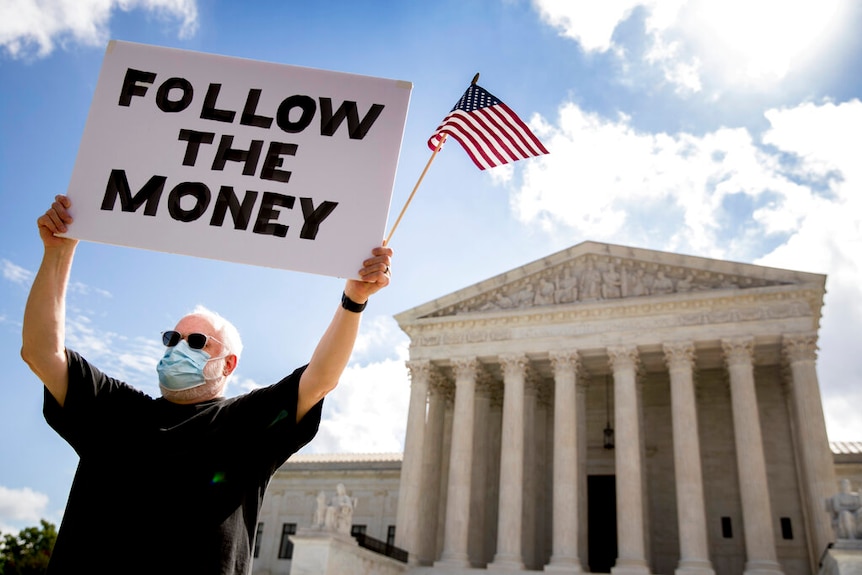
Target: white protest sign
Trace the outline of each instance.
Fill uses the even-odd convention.
[[[412,84],[407,82],[304,68],[117,41],[109,42],[68,190],[74,221],[67,235],[78,239],[341,277],[356,277],[363,260],[383,241]]]

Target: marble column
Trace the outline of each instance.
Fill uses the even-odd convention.
[[[770,498],[753,369],[753,338],[738,338],[731,340],[721,340],[730,380],[732,413],[740,488],[746,549],[745,575],[774,575],[783,573],[777,560]]]
[[[399,490],[399,498],[396,519],[396,546],[409,552],[409,561],[416,564],[419,546],[419,527],[421,499],[420,484],[422,474],[423,456],[425,445],[426,411],[429,378],[431,371],[431,365],[429,360],[407,361],[411,382],[411,391],[408,410],[408,417]]]
[[[643,480],[643,468],[641,442],[640,417],[636,373],[639,362],[638,350],[634,347],[608,348],[609,358],[614,380],[615,451],[617,506],[618,558],[611,572],[617,574],[644,574],[650,573],[645,550]]]
[[[790,368],[791,381],[790,385],[798,448],[798,455],[806,494],[805,498],[806,514],[811,529],[809,535],[813,547],[812,559],[819,558],[828,544],[835,540],[828,513],[824,512],[824,501],[837,492],[837,482],[834,467],[834,459],[829,445],[816,370],[817,344],[816,334],[796,334],[783,336],[783,351]]]
[[[449,382],[435,371],[430,380],[429,395],[422,477],[422,498],[419,531],[418,563],[425,565],[432,564],[437,557],[437,538],[440,501],[443,439],[446,405],[452,395]]]
[[[500,468],[500,486],[498,512],[498,533],[497,548],[494,560],[488,567],[489,569],[520,570],[524,569],[522,549],[523,478],[524,474],[524,410],[526,374],[528,367],[528,359],[523,355],[508,355],[500,358],[504,376],[504,386],[502,428],[502,442]]]
[[[487,371],[483,369],[477,373],[476,382],[475,417],[475,427],[471,505],[470,514],[470,529],[468,553],[474,566],[484,566],[489,560],[490,551],[486,551],[486,541],[485,534],[489,526],[487,522],[488,510],[488,474],[490,446],[490,408],[494,383]]]
[[[694,345],[688,342],[663,345],[664,353],[670,376],[674,463],[679,531],[680,559],[675,575],[713,575],[714,571],[710,561],[702,474],[699,433],[693,372],[694,362]]]
[[[584,373],[578,376],[576,401],[578,444],[578,508],[579,542],[578,540],[579,557],[587,558],[589,547],[588,518],[587,458],[588,453],[587,430],[587,405],[586,398],[588,387],[588,382]]]
[[[560,573],[582,573],[578,551],[579,535],[579,459],[578,454],[580,421],[577,405],[579,358],[577,352],[556,352],[550,354],[554,377],[554,394],[553,449],[552,556],[545,570]]]
[[[440,560],[435,565],[458,568],[468,568],[470,564],[468,552],[469,520],[473,453],[476,376],[479,364],[476,358],[460,358],[453,361],[455,377],[455,399],[450,457],[443,551]]]

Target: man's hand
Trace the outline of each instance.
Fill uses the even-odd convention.
[[[78,241],[70,238],[59,237],[53,234],[68,232],[68,226],[73,220],[67,209],[71,206],[71,202],[67,196],[63,195],[57,195],[52,205],[44,215],[40,216],[37,220],[40,236],[43,242],[45,248],[64,247],[74,247]]]
[[[393,249],[382,246],[372,249],[372,256],[363,262],[363,267],[359,272],[360,280],[348,280],[344,290],[347,296],[355,302],[361,304],[366,302],[370,296],[389,285],[391,277],[390,266]]]

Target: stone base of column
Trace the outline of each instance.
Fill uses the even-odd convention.
[[[515,571],[521,571],[525,570],[525,565],[519,556],[497,554],[494,559],[493,562],[487,565],[487,569],[489,572],[498,571],[508,572]]]
[[[550,563],[544,566],[544,571],[551,573],[569,575],[581,574],[583,571],[578,557],[568,557],[552,556]]]
[[[433,566],[443,569],[450,569],[454,570],[461,569],[467,569],[471,567],[467,553],[461,554],[453,554],[447,555],[444,553],[440,560],[434,562]]]
[[[754,561],[746,561],[745,568],[743,575],[783,575],[783,572],[780,566],[777,562],[768,560],[758,560]]]
[[[614,575],[650,575],[650,570],[646,560],[623,559],[617,559],[616,565],[611,568],[611,573]]]
[[[675,571],[675,575],[716,575],[710,561],[706,560],[690,560],[681,560],[678,567]]]

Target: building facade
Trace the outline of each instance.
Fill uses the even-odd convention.
[[[276,472],[266,492],[259,520],[254,552],[253,575],[288,575],[292,566],[293,546],[290,536],[304,528],[311,528],[317,521],[318,497],[322,494],[327,500],[334,496],[339,484],[343,485],[347,493],[356,500],[352,518],[353,530],[385,542],[394,543],[396,510],[402,457],[400,453],[370,454],[295,455]]]
[[[817,336],[826,276],[591,242],[586,242],[396,315],[396,320],[410,338],[411,395],[398,507],[396,544],[410,552],[416,566],[432,574],[472,569],[523,571],[709,574],[804,574],[816,572],[817,560],[833,536],[822,502],[836,490],[836,478],[825,429],[816,370]]]
[[[817,337],[826,277],[819,275],[591,242],[586,242],[399,314],[395,318],[411,340],[409,366],[411,391],[403,460],[389,456],[295,456],[275,476],[265,499],[254,574],[289,573],[289,559],[274,560],[291,528],[312,525],[316,494],[342,483],[358,501],[353,523],[373,536],[410,552],[410,573],[417,575],[490,571],[578,573],[583,572],[709,574],[812,574],[833,533],[823,500],[837,492],[837,476],[862,482],[861,444],[828,444],[816,371]]]

